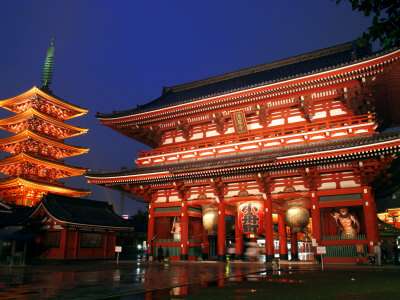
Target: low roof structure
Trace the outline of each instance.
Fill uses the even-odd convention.
[[[70,225],[98,227],[105,227],[120,230],[133,230],[132,226],[129,221],[125,220],[114,212],[112,205],[105,202],[88,199],[76,198],[63,196],[52,194],[48,194],[36,207],[14,206],[4,204],[0,202],[0,228],[11,226],[23,225],[33,218],[40,210],[44,210],[48,216],[62,224]]]
[[[35,211],[39,210],[40,208],[44,208],[48,213],[51,216],[58,221],[62,223],[78,225],[98,226],[102,227],[123,228],[127,229],[132,228],[130,223],[115,213],[112,206],[106,202],[93,200],[89,199],[75,198],[51,194],[48,194],[38,206]]]

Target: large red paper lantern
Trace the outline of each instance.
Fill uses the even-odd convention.
[[[238,214],[239,226],[243,234],[260,234],[262,230],[263,216],[263,212],[261,203],[256,202],[246,202],[239,205],[238,210]]]

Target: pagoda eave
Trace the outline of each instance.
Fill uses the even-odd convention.
[[[35,86],[19,95],[12,97],[6,99],[0,100],[0,106],[10,111],[15,112],[10,106],[19,102],[25,101],[27,97],[34,95],[39,95],[45,99],[48,100],[61,107],[63,107],[72,111],[75,111],[75,113],[65,118],[66,120],[74,118],[88,114],[88,110],[75,105],[73,105],[55,96],[45,92],[37,87]]]
[[[18,177],[14,178],[11,178],[0,181],[0,191],[4,191],[7,189],[18,187],[33,188],[31,189],[37,190],[48,193],[52,193],[61,195],[65,195],[73,197],[81,197],[89,195],[91,192],[86,190],[76,189],[71,188],[62,186],[54,185],[47,183],[39,182]]]
[[[41,113],[33,108],[29,109],[12,117],[5,118],[0,120],[0,127],[5,130],[9,131],[6,126],[8,126],[11,124],[15,124],[26,121],[26,120],[31,118],[36,117],[56,126],[65,129],[69,130],[76,133],[70,134],[70,137],[79,135],[87,133],[89,129],[79,127],[64,123],[60,121]]]
[[[89,148],[70,145],[63,143],[51,138],[33,132],[27,129],[15,135],[8,137],[0,139],[0,146],[5,146],[16,143],[25,141],[29,139],[44,143],[44,144],[54,146],[63,149],[71,151],[71,154],[68,156],[75,156],[87,153],[89,152]]]
[[[8,157],[0,161],[0,167],[3,166],[19,164],[26,162],[36,165],[43,165],[60,170],[67,172],[71,176],[78,176],[82,175],[86,173],[87,169],[83,168],[65,165],[65,164],[47,160],[30,155],[26,153],[21,153],[16,155]]]

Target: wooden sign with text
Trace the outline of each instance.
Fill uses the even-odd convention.
[[[248,129],[247,125],[246,116],[244,112],[242,111],[236,111],[231,113],[232,118],[234,127],[235,128],[235,132],[239,134],[248,133]]]

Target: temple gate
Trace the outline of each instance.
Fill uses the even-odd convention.
[[[148,243],[152,254],[160,246],[167,250],[170,258],[193,259],[210,255],[210,244],[216,239],[216,253],[219,259],[225,259],[232,232],[236,258],[243,256],[246,241],[265,239],[264,253],[268,261],[274,257],[299,259],[299,245],[308,244],[313,238],[317,244],[327,246],[327,262],[352,262],[365,259],[366,255],[379,240],[377,225],[376,206],[372,184],[375,178],[384,171],[397,156],[400,145],[400,133],[396,131],[379,132],[379,118],[374,112],[379,99],[377,92],[382,77],[391,78],[398,84],[400,51],[396,49],[386,52],[371,53],[368,48],[358,48],[351,42],[284,60],[207,79],[164,89],[160,98],[132,110],[110,114],[99,114],[98,119],[106,125],[155,149],[139,153],[134,170],[105,174],[93,173],[87,176],[89,182],[113,188],[119,188],[140,197],[149,204]],[[227,217],[234,219],[234,226],[227,226]],[[390,90],[393,84],[384,87]]]

